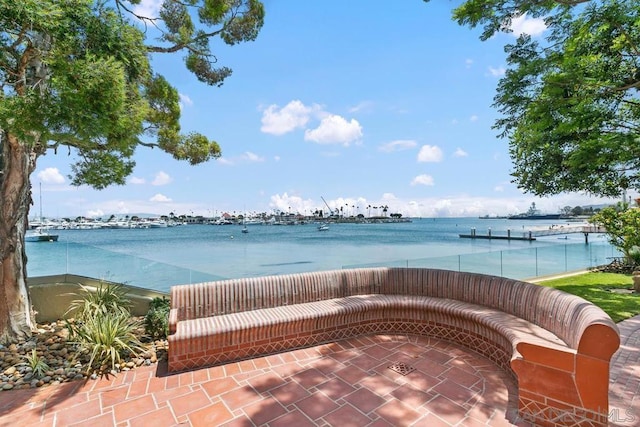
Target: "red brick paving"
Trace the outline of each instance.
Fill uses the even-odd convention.
[[[343,341],[292,352],[167,376],[164,364],[140,368],[110,378],[35,389],[0,392],[0,427],[25,425],[42,427],[83,426],[98,427],[179,426],[263,426],[267,427],[294,426],[384,427],[389,426],[511,426],[506,413],[514,414],[514,384],[510,378],[488,360],[455,344],[436,339],[401,336],[370,336]],[[612,360],[611,391],[612,427],[628,427],[637,425],[640,419],[640,315],[620,324],[623,344]],[[404,376],[387,368],[398,361],[416,369]]]

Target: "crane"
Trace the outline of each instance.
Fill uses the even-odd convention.
[[[330,216],[333,216],[334,214],[333,210],[330,207],[326,201],[323,197],[322,195],[321,198],[329,210],[330,212]]]

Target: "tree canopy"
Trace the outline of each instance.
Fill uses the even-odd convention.
[[[100,189],[112,184],[122,184],[133,168],[132,156],[138,145],[157,147],[177,158],[195,164],[220,156],[220,146],[200,133],[180,133],[180,111],[178,93],[166,79],[151,69],[149,59],[151,53],[185,52],[185,65],[201,81],[210,85],[219,85],[232,73],[228,67],[216,67],[216,58],[210,50],[210,39],[217,36],[230,45],[255,39],[263,23],[264,11],[261,3],[254,0],[167,0],[162,3],[158,16],[142,16],[133,8],[140,0],[123,1],[77,0],[0,0],[0,83],[3,89],[0,95],[0,128],[11,133],[34,148],[35,156],[66,146],[75,156],[72,184],[88,184]],[[161,34],[153,44],[146,43],[145,30]]]
[[[605,208],[590,218],[590,222],[603,227],[607,229],[607,237],[610,244],[622,252],[628,264],[636,265],[640,265],[640,234],[637,232],[640,227],[640,207],[631,207],[625,203],[620,203],[615,206],[610,206]]]
[[[152,70],[150,58],[153,54],[182,53],[186,67],[200,82],[217,87],[232,73],[228,67],[219,66],[210,42],[217,38],[229,45],[254,40],[263,24],[264,8],[259,0],[160,0],[158,13],[148,14],[139,11],[140,0],[0,0],[0,343],[30,334],[33,323],[29,294],[26,284],[26,257],[24,239],[31,199],[30,175],[35,169],[38,158],[48,152],[67,151],[72,162],[70,179],[73,185],[86,184],[98,189],[114,184],[123,184],[134,168],[133,154],[139,146],[160,148],[177,159],[196,164],[221,156],[219,144],[207,136],[195,132],[181,133],[179,97],[177,90],[162,76]]]
[[[619,196],[629,189],[640,190],[640,100],[638,96],[640,85],[640,3],[636,0],[542,0],[468,0],[454,10],[454,18],[459,24],[483,28],[481,39],[485,41],[499,32],[508,32],[512,20],[525,14],[530,18],[543,18],[547,28],[544,38],[537,39],[523,33],[512,43],[505,46],[508,68],[499,83],[494,105],[502,115],[494,124],[500,136],[508,139],[514,167],[511,174],[519,188],[540,196],[576,191],[603,196]]]

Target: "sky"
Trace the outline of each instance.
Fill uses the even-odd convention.
[[[222,158],[195,166],[175,160],[158,149],[139,148],[135,155],[136,167],[124,186],[111,186],[103,190],[70,186],[70,155],[63,150],[41,157],[31,178],[35,202],[30,216],[38,215],[41,207],[44,217],[106,217],[112,214],[193,215],[250,214],[256,212],[310,214],[316,210],[340,210],[347,215],[377,215],[381,206],[407,217],[463,217],[518,214],[527,210],[533,202],[543,213],[558,213],[562,207],[616,202],[576,193],[540,198],[522,192],[512,181],[508,144],[492,127],[499,114],[492,106],[497,84],[506,67],[504,47],[523,31],[535,37],[544,37],[544,22],[524,16],[514,21],[512,34],[502,33],[482,43],[479,30],[460,26],[451,19],[452,8],[461,1],[304,0],[265,0],[265,23],[256,40],[230,47],[214,39],[212,48],[220,64],[234,70],[221,87],[210,87],[200,82],[184,68],[181,54],[153,56],[153,67],[180,91],[183,132],[200,132],[221,144]],[[158,0],[142,0],[137,11],[147,15],[157,13]]]

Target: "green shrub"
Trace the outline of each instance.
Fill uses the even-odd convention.
[[[127,295],[126,289],[121,285],[117,284],[100,282],[94,291],[80,284],[82,292],[76,294],[79,298],[73,301],[65,315],[72,315],[79,319],[83,319],[86,317],[91,317],[98,312],[106,313],[115,311],[128,313],[131,306],[131,302]]]
[[[121,363],[124,357],[131,355],[136,356],[141,352],[145,350],[135,333],[141,328],[141,321],[133,318],[129,311],[131,303],[126,293],[126,289],[121,285],[101,282],[95,290],[82,286],[82,292],[77,295],[81,297],[72,302],[67,313],[73,315],[76,319],[72,322],[67,320],[69,335],[68,343],[74,346],[79,356],[86,355],[89,359],[87,371],[104,368],[110,366],[112,371],[116,365]]]
[[[150,308],[144,319],[145,330],[147,334],[154,339],[166,338],[168,334],[168,322],[170,307],[170,301],[164,297],[155,297],[150,303]]]
[[[137,357],[139,353],[145,350],[136,334],[136,330],[140,328],[141,322],[133,318],[126,311],[121,310],[109,312],[96,311],[87,315],[80,321],[72,323],[68,322],[70,333],[69,342],[77,347],[80,354],[86,354],[89,358],[88,371],[109,365],[114,370],[116,364],[120,364],[125,356],[132,355]]]

